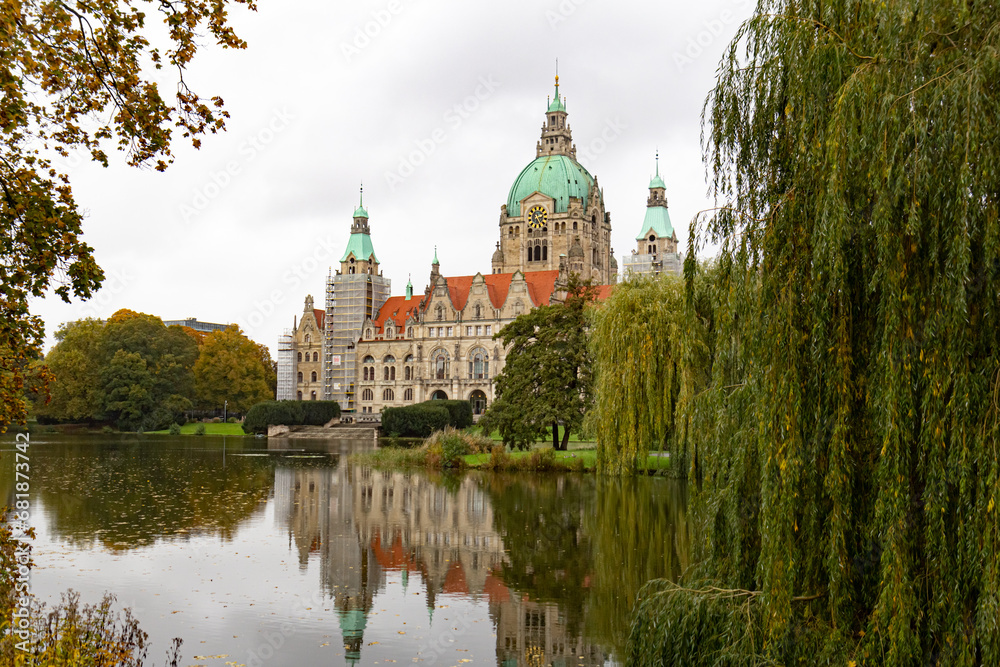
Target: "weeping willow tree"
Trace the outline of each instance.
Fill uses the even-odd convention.
[[[674,407],[679,389],[678,352],[683,323],[683,286],[680,279],[664,276],[651,279],[631,280],[618,286],[604,304],[593,311],[593,329],[591,344],[595,368],[595,388],[596,402],[589,416],[597,439],[597,469],[604,473],[635,473],[639,465],[645,462],[650,449],[663,450],[673,423]]]
[[[743,25],[721,64],[717,85],[705,104],[706,158],[721,208],[691,236],[721,247],[711,386],[686,405],[689,452],[697,444],[699,491],[692,495],[692,520],[704,536],[700,565],[678,585],[654,582],[641,595],[630,639],[630,664],[717,664],[1000,665],[1000,312],[1000,3],[967,1],[760,0],[755,16]]]
[[[597,437],[597,464],[599,473],[634,474],[645,461],[650,450],[668,450],[674,457],[674,468],[684,475],[686,450],[676,445],[684,442],[689,420],[685,406],[706,384],[711,355],[712,312],[711,297],[716,267],[697,263],[691,260],[692,280],[686,291],[683,281],[673,276],[637,277],[618,285],[604,303],[591,311],[592,330],[590,344],[594,367],[595,405],[587,415],[586,428]]]

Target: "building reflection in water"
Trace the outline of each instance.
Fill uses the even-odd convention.
[[[343,463],[335,468],[275,469],[275,517],[288,532],[289,547],[297,552],[300,567],[305,568],[311,556],[320,561],[321,587],[333,599],[340,623],[348,665],[360,660],[367,620],[377,594],[386,586],[386,573],[399,572],[405,588],[412,572],[420,573],[429,616],[432,620],[438,595],[449,594],[486,602],[496,631],[496,663],[503,666],[604,665],[607,657],[604,650],[568,633],[564,615],[556,604],[530,601],[526,592],[511,591],[496,574],[507,560],[501,535],[497,533],[490,499],[477,477],[467,476],[450,482],[448,489],[419,473],[379,471]]]

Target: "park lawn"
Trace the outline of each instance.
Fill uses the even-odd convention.
[[[592,440],[581,440],[581,435],[575,432],[570,434],[569,443],[584,443],[589,447],[593,447],[596,446],[596,442]],[[552,441],[551,428],[547,430],[546,438],[536,441],[538,443],[544,443],[551,446]],[[500,442],[501,438],[498,430],[495,430],[488,434],[488,436],[492,441]],[[572,444],[568,445],[572,448]]]
[[[209,435],[246,436],[242,428],[242,424],[236,423],[204,423],[205,431],[205,435]],[[181,435],[194,435],[196,429],[200,424],[195,422],[191,422],[181,426]],[[151,434],[169,434],[169,430],[152,431]]]
[[[582,458],[585,469],[590,470],[596,468],[597,449],[592,447],[593,443],[580,443],[576,448],[570,443],[568,451],[555,451],[555,459],[571,461]],[[651,456],[647,458],[646,470],[659,470],[668,468],[670,461],[668,456]],[[489,460],[490,454],[484,454],[465,455],[463,459],[468,467],[475,469]],[[523,458],[529,456],[533,450],[515,451],[508,452],[509,456],[515,459]],[[533,449],[544,449],[537,446]]]

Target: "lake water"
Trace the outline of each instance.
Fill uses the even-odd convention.
[[[430,665],[568,666],[616,664],[628,632],[629,612],[639,587],[651,577],[676,577],[689,563],[684,484],[663,478],[605,479],[592,475],[384,472],[347,463],[347,454],[372,447],[371,442],[156,436],[76,436],[35,434],[30,445],[32,523],[36,529],[32,591],[51,605],[68,587],[80,592],[84,602],[96,603],[107,590],[132,609],[152,642],[149,665],[160,665],[172,638],[183,638],[181,664],[208,667],[421,664]],[[4,436],[0,453],[0,499],[11,505],[15,495],[13,437]]]

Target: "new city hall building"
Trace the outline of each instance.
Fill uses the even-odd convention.
[[[390,280],[382,275],[371,237],[369,217],[362,201],[354,213],[350,236],[339,266],[327,279],[324,309],[315,308],[313,296],[307,296],[303,313],[278,343],[278,400],[337,400],[344,413],[377,414],[384,408],[437,399],[469,399],[477,416],[493,401],[493,378],[503,369],[505,350],[493,337],[505,324],[534,307],[562,301],[572,272],[602,286],[599,298],[607,295],[618,276],[618,265],[610,245],[611,222],[598,181],[577,160],[565,104],[556,78],[555,96],[548,105],[535,159],[518,174],[500,211],[499,234],[489,273],[455,277],[442,275],[436,252],[424,294],[415,296],[410,282],[402,296],[390,296]],[[646,216],[633,253],[624,259],[631,273],[680,272],[676,235],[670,222],[664,184],[657,170],[651,183]]]

